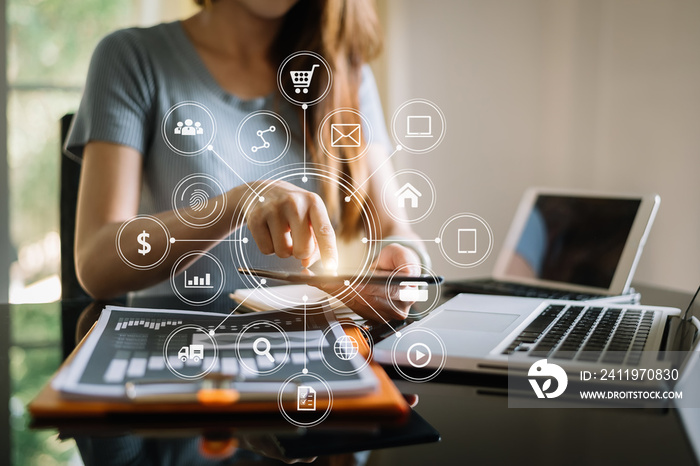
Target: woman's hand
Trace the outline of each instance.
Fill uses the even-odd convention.
[[[383,285],[364,285],[355,289],[356,293],[343,293],[343,300],[345,304],[358,314],[370,320],[379,321],[383,319],[405,319],[413,302],[406,302],[399,300],[399,286],[393,286],[388,289]],[[372,270],[392,272],[398,268],[402,268],[397,275],[418,276],[421,272],[421,263],[418,254],[411,249],[398,244],[389,244],[382,249],[371,267]],[[319,287],[330,294],[339,295],[344,289],[325,287]]]
[[[320,196],[283,181],[264,181],[266,189],[264,191],[264,201],[254,201],[247,214],[246,223],[258,247],[263,254],[275,254],[281,258],[294,257],[302,261],[302,265],[306,267],[312,264],[320,257],[326,270],[336,271],[338,263],[338,255],[335,234],[325,206]]]

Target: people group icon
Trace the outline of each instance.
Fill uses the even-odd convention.
[[[174,134],[179,134],[184,136],[199,135],[204,134],[204,131],[202,127],[200,122],[194,122],[190,119],[186,119],[184,122],[180,121],[177,122],[177,126],[174,130]]]

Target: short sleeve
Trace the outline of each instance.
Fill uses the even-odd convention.
[[[103,38],[94,51],[90,64],[83,96],[65,145],[66,151],[77,157],[81,157],[86,144],[91,141],[104,141],[131,147],[145,155],[154,126],[152,111],[155,93],[155,84],[151,64],[145,49],[139,44],[136,29],[128,29],[115,32]]]
[[[370,123],[372,132],[372,143],[380,145],[386,149],[390,154],[392,150],[392,145],[388,135],[382,107],[374,77],[369,65],[364,65],[362,69],[362,79],[359,91],[360,110]]]

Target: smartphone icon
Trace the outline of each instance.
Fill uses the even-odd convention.
[[[458,249],[458,253],[467,253],[469,254],[477,252],[477,229],[458,229],[457,245]]]
[[[316,391],[312,387],[308,386],[300,385],[297,390],[297,407],[298,411],[316,411]]]

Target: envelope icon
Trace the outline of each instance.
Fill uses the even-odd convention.
[[[361,147],[361,124],[331,124],[331,147]]]

